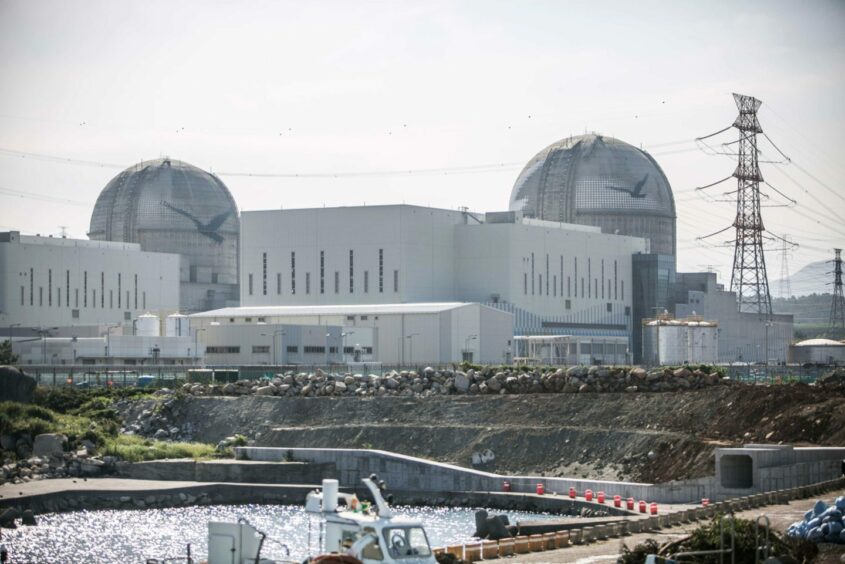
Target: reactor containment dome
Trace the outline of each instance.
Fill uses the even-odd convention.
[[[615,138],[594,134],[589,134],[563,139],[545,148],[530,160],[517,178],[511,194],[509,209],[523,212],[524,216],[545,220],[599,226],[603,232],[642,237],[650,240],[650,253],[676,256],[676,217],[674,200],[669,182],[658,164],[648,153]]]
[[[239,218],[235,201],[226,186],[216,176],[181,161],[163,158],[137,164],[121,172],[109,182],[98,197],[91,219],[89,237],[94,240],[117,241],[139,243],[144,251],[181,254],[180,271],[180,307],[185,313],[221,308],[236,302],[239,297],[238,286]]]

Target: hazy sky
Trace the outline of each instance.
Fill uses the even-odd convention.
[[[763,164],[766,180],[798,205],[763,209],[766,228],[779,235],[787,234],[802,246],[789,256],[790,271],[832,255],[832,247],[845,247],[845,170],[842,135],[845,118],[845,1],[562,2],[418,2],[102,1],[0,0],[0,228],[55,235],[65,225],[70,236],[84,237],[96,196],[121,167],[166,154],[220,174],[242,210],[403,202],[454,209],[462,205],[481,212],[507,209],[510,191],[522,165],[546,145],[571,134],[594,130],[645,148],[657,158],[673,186],[678,210],[679,269],[700,270],[712,265],[729,283],[732,249],[712,246],[733,238],[730,231],[703,244],[695,239],[732,224],[735,205],[709,201],[735,189],[734,180],[709,190],[709,200],[693,189],[732,174],[735,164],[726,156],[708,156],[692,140],[728,126],[737,115],[731,92],[751,94],[764,101],[759,117],[768,135],[794,162],[787,166]],[[775,242],[767,256],[771,281],[781,274],[781,255]],[[317,174],[311,177],[256,177],[222,175],[227,172]],[[90,165],[50,160],[18,152],[90,161]],[[714,146],[738,138],[733,129],[714,140]],[[763,156],[774,161],[778,153],[763,139]],[[773,205],[787,203],[769,187]],[[349,175],[413,170],[409,173]]]

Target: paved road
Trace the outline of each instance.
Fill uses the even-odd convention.
[[[550,551],[521,555],[508,559],[508,562],[565,563],[585,564],[607,562],[614,562],[621,553],[623,544],[632,547],[650,538],[662,543],[684,537],[703,522],[677,526],[645,534],[638,534],[620,539],[615,539]],[[756,519],[759,514],[766,514],[771,521],[773,529],[782,532],[793,522],[802,519],[805,512],[813,506],[815,499],[798,500],[788,504],[762,507],[737,513],[736,516],[748,519]],[[828,501],[845,494],[845,489],[825,493],[822,498]]]

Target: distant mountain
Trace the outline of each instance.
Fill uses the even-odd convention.
[[[791,292],[791,296],[804,296],[814,294],[823,294],[832,292],[832,288],[828,283],[832,281],[832,275],[828,274],[832,269],[832,264],[825,261],[821,261],[808,264],[797,272],[791,275],[789,279]],[[770,280],[769,285],[771,296],[780,296],[780,279],[776,280]]]

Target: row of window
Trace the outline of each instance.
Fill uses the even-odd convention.
[[[541,295],[556,297],[564,297],[564,256],[559,256],[560,275],[550,273],[550,254],[545,254],[545,286],[543,273],[537,273],[535,266],[535,253],[531,252],[530,257],[523,257],[523,264],[526,269],[524,273],[523,286],[524,295],[529,295],[529,285],[531,295]],[[588,257],[586,278],[582,275],[580,279],[580,298],[625,300],[624,280],[618,280],[618,265],[617,260],[613,260],[613,280],[605,277],[605,260],[601,258],[600,267],[600,278],[592,276],[592,259]],[[579,297],[578,257],[573,257],[573,265],[574,275],[565,275],[566,298]],[[574,286],[572,282],[573,277],[575,281]],[[530,279],[529,275],[528,268],[530,268]],[[572,306],[567,305],[567,310]]]
[[[348,282],[349,294],[355,294],[355,259],[353,250],[349,250],[348,265]],[[295,296],[297,291],[296,258],[296,252],[292,251],[290,255],[290,294]],[[319,294],[326,294],[325,273],[325,251],[321,250],[319,256]],[[384,250],[379,248],[378,287],[378,293],[384,293]],[[267,253],[262,252],[262,295],[268,295],[267,278],[268,280]],[[363,270],[363,293],[370,293],[370,270]],[[335,295],[340,293],[340,271],[334,271],[333,286]],[[399,270],[393,270],[393,293],[399,293]],[[276,295],[282,295],[282,272],[276,272]],[[311,273],[305,272],[305,294],[311,295]],[[248,295],[254,295],[253,274],[248,273]]]
[[[206,354],[240,354],[240,346],[206,346]],[[304,346],[303,351],[307,354],[325,354],[326,350],[325,346]],[[269,354],[271,351],[269,345],[253,345],[251,348],[253,354]],[[286,348],[287,353],[299,354],[299,347],[295,345],[288,345]],[[346,354],[354,354],[354,347],[343,347]],[[367,354],[372,354],[372,347],[362,347],[363,352]],[[329,346],[329,352],[333,354],[338,352],[337,346]]]
[[[82,289],[80,301],[80,291],[78,287],[73,288],[73,299],[71,301],[70,270],[65,270],[64,285],[57,283],[54,287],[53,270],[48,268],[46,294],[44,286],[37,286],[37,307],[53,307],[55,294],[55,306],[70,308],[73,300],[73,307],[77,313],[73,316],[78,318],[78,308],[122,309],[126,308],[139,309],[139,299],[138,274],[134,274],[134,285],[131,291],[127,289],[124,295],[122,273],[118,273],[116,279],[116,293],[114,288],[108,288],[108,307],[106,303],[106,278],[104,272],[100,272],[99,281],[99,289],[91,288],[89,294],[89,280],[88,271],[83,271]],[[36,307],[35,269],[30,267],[28,284],[20,285],[20,305],[25,308],[27,304],[32,307]],[[140,291],[141,301],[141,308],[146,309],[146,291]]]

